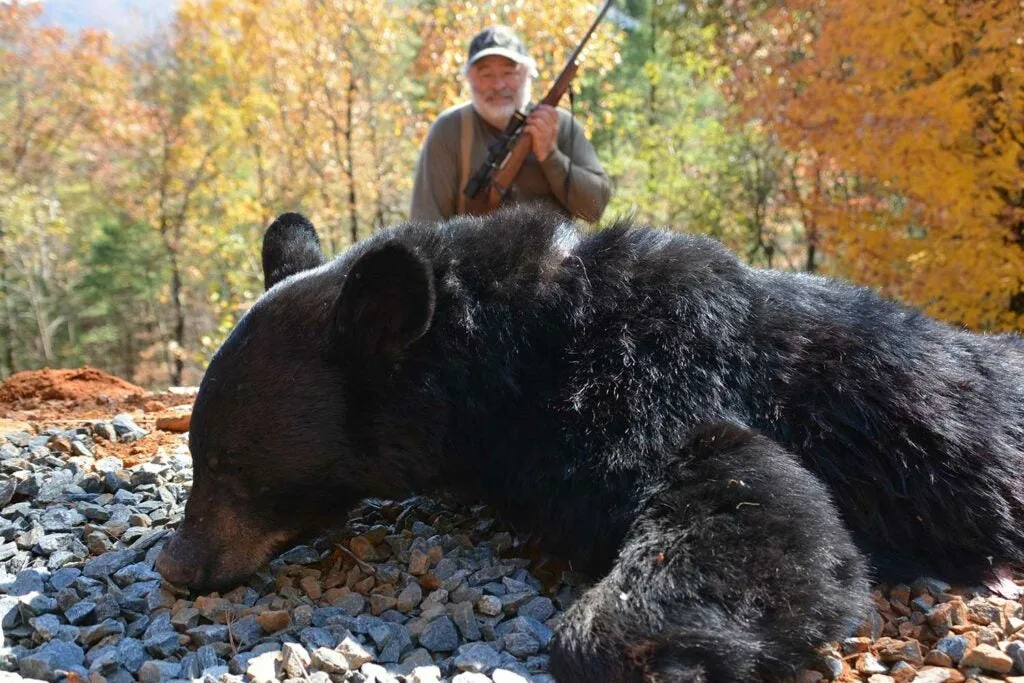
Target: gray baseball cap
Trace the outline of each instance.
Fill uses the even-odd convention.
[[[535,62],[527,53],[524,44],[510,27],[499,25],[486,28],[477,34],[472,40],[469,46],[467,61],[467,67],[486,56],[498,55],[529,67],[532,73],[536,73]]]

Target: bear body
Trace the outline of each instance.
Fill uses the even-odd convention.
[[[797,616],[811,624],[798,639],[808,648],[818,636],[837,636],[859,606],[866,579],[846,532],[872,560],[880,578],[905,578],[932,571],[950,579],[979,578],[991,564],[1024,560],[1024,480],[1024,343],[1015,336],[981,336],[952,328],[860,288],[818,277],[751,269],[712,239],[620,225],[589,235],[543,211],[520,207],[434,226],[411,224],[380,232],[326,265],[311,242],[316,232],[296,213],[281,216],[264,241],[265,294],[238,325],[210,363],[195,404],[190,435],[196,478],[182,527],[157,562],[167,579],[207,589],[238,582],[291,542],[336,520],[361,496],[395,498],[444,486],[464,497],[489,502],[519,530],[536,532],[573,565],[611,584],[636,561],[630,550],[677,533],[690,519],[643,523],[673,485],[685,499],[696,482],[679,472],[682,455],[707,425],[725,422],[756,441],[734,467],[758,467],[765,497],[784,479],[753,463],[758,455],[801,478],[801,491],[823,481],[829,500],[814,500],[815,515],[791,529],[790,562],[806,549],[807,535],[824,534],[827,559],[813,583],[850,595],[850,610],[818,619],[808,609]],[[571,680],[588,645],[588,629],[566,626],[562,679]],[[659,670],[663,650],[640,631],[610,635],[642,642],[629,671]],[[699,602],[646,586],[648,599],[672,613],[694,609]],[[715,668],[690,660],[699,649],[671,655],[696,679]],[[622,621],[599,601],[601,582],[583,600],[601,620]],[[668,570],[685,592],[687,568],[668,557]],[[753,521],[742,526],[750,539],[766,532]],[[796,651],[777,641],[757,651]],[[761,585],[757,576],[723,578]],[[810,523],[824,515],[834,522],[821,528]],[[708,603],[725,604],[719,592]]]
[[[619,681],[748,681],[794,673],[798,664],[814,660],[812,646],[844,637],[867,612],[868,581],[865,564],[838,517],[825,487],[792,456],[768,439],[728,423],[711,423],[698,427],[633,520],[611,571],[567,611],[551,653],[552,669],[560,682]]]

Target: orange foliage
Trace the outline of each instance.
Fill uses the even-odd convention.
[[[737,77],[734,94],[748,114],[762,120],[781,142],[804,156],[800,200],[834,269],[922,307],[934,315],[981,330],[1024,329],[1024,316],[1011,310],[1011,300],[1021,296],[1024,267],[1024,18],[1017,0],[904,0],[789,0],[773,8],[756,29],[733,36],[733,64]]]

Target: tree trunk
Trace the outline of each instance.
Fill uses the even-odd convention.
[[[181,385],[184,367],[184,361],[183,357],[184,349],[185,317],[182,296],[182,282],[177,254],[172,251],[170,257],[172,274],[171,285],[171,295],[174,313],[173,341],[177,344],[172,354],[171,381],[173,385]]]
[[[808,240],[807,255],[805,266],[805,271],[809,273],[815,273],[817,269],[816,256],[816,245],[813,238]]]
[[[352,245],[358,241],[358,217],[356,207],[356,192],[355,187],[352,134],[353,130],[353,110],[356,90],[354,74],[350,73],[349,83],[346,93],[346,127],[345,131],[347,172],[349,188],[349,199],[350,235]]]
[[[4,311],[0,321],[2,325],[0,336],[3,340],[3,367],[7,372],[12,374],[16,371],[14,351],[14,340],[16,329],[16,321],[12,304],[9,297],[7,281],[7,271],[4,263],[0,260],[0,297],[3,301]]]

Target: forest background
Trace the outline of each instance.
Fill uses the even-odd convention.
[[[460,73],[468,39],[487,23],[509,23],[520,32],[540,66],[534,97],[542,95],[596,14],[598,5],[578,0],[184,0],[162,30],[129,40],[89,29],[66,32],[40,22],[41,4],[6,0],[0,3],[0,378],[18,370],[88,364],[150,387],[197,383],[210,355],[261,292],[260,237],[275,214],[300,209],[317,224],[328,256],[405,217],[418,149],[435,114],[467,98]],[[621,0],[586,48],[570,106],[585,126],[615,186],[605,220],[630,213],[639,221],[716,236],[754,265],[834,275],[864,284],[956,325],[987,332],[1024,331],[1024,9],[1018,0]]]

